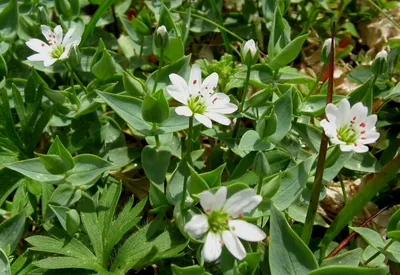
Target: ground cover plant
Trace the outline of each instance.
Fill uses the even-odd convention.
[[[308,1],[304,0],[179,1],[85,0],[0,0],[0,275],[78,274],[270,274],[275,275],[400,274],[400,211],[398,207],[400,159],[400,83],[400,5],[397,1],[379,0]]]

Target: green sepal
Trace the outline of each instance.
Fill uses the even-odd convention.
[[[162,90],[160,90],[151,95],[150,94],[146,94],[143,101],[141,111],[142,109],[142,116],[144,120],[149,122],[156,123],[161,123],[168,119],[169,117],[169,106],[167,100],[166,100]]]

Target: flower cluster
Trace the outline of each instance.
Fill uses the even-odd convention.
[[[194,215],[189,222],[185,225],[184,229],[191,237],[196,238],[207,232],[206,240],[202,251],[202,255],[205,261],[209,262],[214,261],[220,257],[223,245],[228,249],[233,256],[240,260],[246,258],[246,252],[242,244],[238,238],[248,241],[257,242],[265,239],[266,235],[261,229],[256,226],[238,218],[242,218],[244,213],[251,211],[259,205],[262,200],[261,196],[255,194],[254,189],[246,189],[238,192],[227,199],[227,187],[221,187],[214,195],[209,191],[205,191],[200,194],[200,203],[206,214]]]
[[[326,106],[326,113],[327,119],[323,119],[320,124],[324,129],[325,133],[330,139],[333,144],[339,144],[342,151],[354,151],[360,153],[369,151],[366,145],[374,142],[378,139],[380,135],[376,130],[375,126],[377,119],[377,115],[372,115],[368,116],[368,108],[364,106],[360,101],[353,106],[351,108],[348,99],[343,99],[336,107],[333,103]]]
[[[195,119],[210,129],[212,126],[212,120],[224,125],[229,125],[231,121],[224,115],[234,113],[237,109],[237,105],[230,103],[230,98],[225,94],[216,92],[218,81],[218,73],[213,73],[210,75],[202,82],[201,71],[200,66],[194,64],[191,69],[189,83],[188,83],[180,76],[176,74],[170,74],[169,77],[172,84],[166,87],[166,89],[170,96],[184,105],[176,108],[175,110],[177,114],[189,117],[194,116]]]
[[[38,39],[30,39],[25,43],[28,47],[37,52],[37,53],[26,58],[31,61],[43,61],[45,67],[49,67],[59,60],[63,60],[68,58],[70,50],[73,45],[80,45],[81,37],[75,33],[75,28],[69,29],[67,33],[63,37],[63,31],[60,25],[57,25],[54,29],[54,33],[49,26],[41,25],[42,34],[43,34],[47,41],[47,43],[42,41]]]

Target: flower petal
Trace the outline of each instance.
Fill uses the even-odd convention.
[[[189,222],[185,224],[184,229],[190,236],[196,238],[207,232],[209,228],[208,224],[208,220],[206,216],[201,214],[201,215],[193,215]]]
[[[343,99],[342,99],[338,105],[337,115],[336,120],[336,125],[338,128],[342,126],[344,124],[349,124],[350,105],[349,101],[345,98]]]
[[[201,81],[202,80],[201,75],[201,71],[200,67],[196,64],[194,64],[191,69],[190,73],[189,84],[189,90],[190,94],[196,94],[200,91]]]
[[[200,204],[205,212],[208,213],[209,213],[212,211],[212,207],[214,199],[214,197],[213,193],[207,190],[208,191],[203,191],[200,195]]]
[[[223,206],[224,205],[226,200],[227,188],[224,186],[219,188],[215,194],[209,191],[203,191],[200,195],[200,203],[203,209],[206,213],[208,213],[214,210],[220,210]]]
[[[346,152],[354,151],[353,150],[353,145],[340,145],[340,147],[341,151]]]
[[[59,58],[59,60],[63,60],[68,58],[70,53],[71,45],[67,45],[69,46],[66,46],[64,51]]]
[[[50,49],[49,45],[48,45],[42,41],[38,39],[29,39],[26,43],[27,46],[31,49],[39,53],[46,54],[48,54],[51,49]]]
[[[75,33],[76,28],[72,27],[67,32],[64,37],[62,44],[66,46],[76,44],[74,45],[79,45],[79,44],[81,40],[81,36]]]
[[[214,261],[220,257],[222,249],[222,245],[221,236],[220,234],[216,234],[212,232],[208,232],[205,243],[202,250],[202,255],[204,259],[206,262],[210,262]]]
[[[374,114],[369,116],[365,119],[364,124],[365,122],[365,125],[364,130],[368,131],[374,128],[376,124],[377,120],[377,115]]]
[[[220,114],[213,112],[205,112],[204,115],[213,120],[223,125],[230,125],[231,122],[230,119]]]
[[[338,108],[334,104],[330,103],[326,106],[325,112],[328,119],[330,123],[336,123],[336,119],[337,113]]]
[[[379,132],[369,131],[364,135],[362,136],[358,142],[362,144],[368,144],[373,143],[380,137],[380,133]]]
[[[264,240],[266,237],[266,233],[260,229],[260,228],[255,225],[242,220],[230,220],[229,223],[229,227],[231,232],[236,236],[242,239],[247,241],[256,242]]]
[[[240,260],[244,259],[246,256],[246,252],[244,248],[242,243],[240,242],[238,238],[229,231],[223,231],[222,236],[224,243],[231,254],[236,258]]]
[[[236,111],[238,108],[239,107],[232,103],[226,103],[222,104],[212,104],[207,107],[206,111],[210,112],[214,112],[222,114],[230,114]]]
[[[359,102],[352,106],[352,107],[350,110],[349,119],[355,123],[357,124],[365,120],[367,116],[368,112],[368,108],[365,106],[360,102]]]
[[[210,95],[214,93],[217,87],[219,78],[218,74],[214,72],[215,73],[213,73],[204,79],[204,81],[201,86],[201,89],[205,94],[209,94]]]
[[[58,60],[50,57],[48,57],[48,58],[44,60],[44,66],[47,67],[48,67],[54,64],[54,63]]]
[[[170,96],[174,98],[176,100],[186,105],[187,103],[188,96],[187,94],[183,92],[179,92],[175,90],[175,86],[171,85],[170,85],[166,87],[166,90]]]
[[[60,25],[58,25],[54,28],[55,38],[56,44],[62,44],[63,38],[63,31]]]
[[[204,125],[209,128],[212,128],[212,124],[211,120],[207,117],[203,115],[195,113],[194,115],[195,119]]]
[[[192,112],[187,106],[180,106],[176,108],[175,107],[175,112],[179,115],[187,116],[188,117],[192,116],[193,113]]]
[[[169,78],[171,82],[174,87],[174,90],[180,93],[186,94],[184,95],[188,98],[190,94],[189,93],[188,86],[185,80],[180,76],[176,74],[171,74],[170,73]]]
[[[45,25],[41,25],[41,30],[43,35],[46,39],[46,40],[50,41],[48,40],[54,40],[55,36],[53,32],[50,27]]]
[[[362,144],[357,143],[357,146],[355,143],[353,146],[353,151],[358,153],[362,153],[370,151],[368,150],[370,149],[366,146]]]
[[[40,53],[37,54],[32,55],[28,57],[27,56],[27,60],[34,61],[43,61],[49,57]]]
[[[322,126],[324,130],[324,131],[327,136],[331,138],[335,138],[337,135],[337,130],[335,122],[328,122],[328,120],[324,119],[320,121],[321,128]]]
[[[259,205],[259,204],[262,200],[262,197],[258,195],[255,195],[255,191],[253,189],[249,188],[240,191],[231,196],[226,202],[224,206],[224,210],[228,212],[229,215],[233,218],[237,217],[241,214],[248,212],[249,212]]]

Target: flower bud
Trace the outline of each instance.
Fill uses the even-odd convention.
[[[328,39],[326,39],[323,45],[321,50],[320,59],[326,64],[328,64],[330,62],[331,48],[332,39],[330,38]]]
[[[38,19],[38,21],[42,24],[47,25],[49,22],[49,15],[46,8],[42,6],[41,5],[38,9],[39,14]]]
[[[159,48],[165,48],[168,46],[169,42],[169,37],[168,32],[165,26],[163,25],[156,29],[156,31],[154,35],[154,42],[156,47]]]
[[[242,60],[242,62],[249,66],[253,65],[254,64],[257,62],[258,53],[258,49],[253,39],[249,40],[243,45],[243,46],[241,50]]]
[[[385,50],[381,50],[376,56],[371,68],[371,71],[376,75],[382,74],[386,72],[388,68],[387,53]]]
[[[78,45],[75,44],[74,43],[70,49],[69,56],[69,60],[70,64],[72,67],[73,68],[79,67],[81,60],[81,54]]]
[[[270,175],[271,173],[270,165],[269,164],[268,160],[265,155],[262,151],[258,151],[255,157],[253,164],[253,172],[259,177],[265,177]]]

